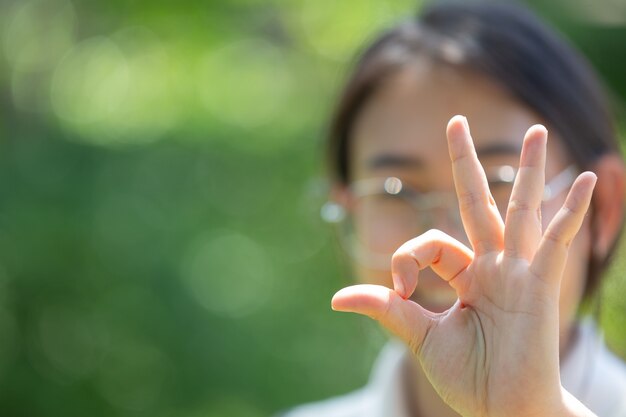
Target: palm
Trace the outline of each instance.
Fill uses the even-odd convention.
[[[578,230],[588,206],[595,179],[592,174],[582,174],[573,185],[562,210],[557,214],[543,234],[541,229],[540,208],[544,179],[546,130],[538,128],[530,129],[524,141],[519,171],[508,208],[505,226],[490,195],[482,168],[476,157],[466,123],[460,118],[452,118],[448,128],[448,137],[456,188],[463,220],[473,251],[441,232],[431,231],[404,244],[392,258],[392,272],[395,290],[369,285],[354,286],[338,291],[333,300],[333,309],[366,314],[376,319],[407,342],[420,361],[427,376],[441,397],[457,411],[466,416],[496,415],[540,415],[554,406],[551,402],[559,396],[560,385],[558,367],[558,310],[559,286],[569,243]],[[429,266],[456,290],[459,301],[445,313],[435,315],[408,299],[417,286],[419,270]]]
[[[487,411],[506,416],[506,408],[516,401],[518,409],[531,399],[520,396],[520,391],[511,391],[514,378],[534,379],[544,383],[534,391],[543,392],[558,381],[558,368],[544,366],[552,361],[558,350],[556,335],[543,344],[538,343],[542,333],[550,334],[543,327],[556,329],[556,304],[548,299],[535,297],[539,290],[527,287],[528,280],[523,277],[507,277],[488,275],[486,271],[499,270],[502,262],[494,253],[476,258],[466,272],[470,277],[458,276],[471,283],[468,289],[459,295],[469,307],[463,308],[458,303],[446,314],[437,318],[419,348],[415,350],[426,374],[437,391],[448,404],[463,414],[482,415]],[[543,370],[532,370],[529,366],[529,360],[542,364]],[[529,267],[519,261],[519,271]],[[553,316],[555,323],[547,323],[545,318]],[[533,346],[528,346],[528,340],[533,340]]]

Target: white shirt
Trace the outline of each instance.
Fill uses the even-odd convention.
[[[562,385],[599,417],[626,417],[626,364],[607,349],[601,333],[591,319],[581,321],[578,336],[571,350],[560,364]],[[365,387],[345,395],[318,402],[300,406],[286,413],[283,417],[411,417],[407,407],[409,402],[404,396],[405,390],[403,386],[402,369],[408,350],[404,344],[396,340],[391,340],[383,349],[376,361],[368,382]]]

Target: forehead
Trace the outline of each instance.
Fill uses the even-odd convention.
[[[442,166],[449,167],[445,129],[448,121],[455,114],[465,115],[468,119],[477,150],[488,150],[490,158],[501,156],[517,160],[524,134],[531,125],[542,122],[541,118],[531,110],[511,96],[501,87],[483,76],[457,69],[423,63],[405,69],[388,78],[365,104],[355,121],[351,143],[352,158],[351,167],[353,179],[366,176],[377,160],[410,159],[421,161],[425,169],[435,169]],[[553,155],[560,153],[559,149],[547,150]]]

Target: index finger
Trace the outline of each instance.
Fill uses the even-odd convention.
[[[456,192],[459,203],[460,213],[466,233],[474,250],[477,255],[502,249],[503,245],[504,224],[489,189],[485,173],[478,159],[470,133],[467,119],[462,116],[454,116],[447,125],[447,133],[449,152],[452,163],[453,174]]]

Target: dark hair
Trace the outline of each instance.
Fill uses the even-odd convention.
[[[329,137],[329,160],[333,179],[341,183],[349,183],[350,139],[354,121],[364,104],[387,77],[421,59],[429,59],[438,64],[469,70],[484,75],[497,83],[542,117],[549,129],[558,133],[566,149],[581,170],[588,170],[600,156],[610,153],[620,153],[613,119],[603,88],[587,61],[525,8],[511,4],[475,3],[439,3],[426,8],[418,18],[403,23],[385,32],[362,53],[341,95],[331,122]],[[607,256],[600,260],[591,255],[585,296],[592,295],[598,283],[600,274],[608,263],[613,247]]]

